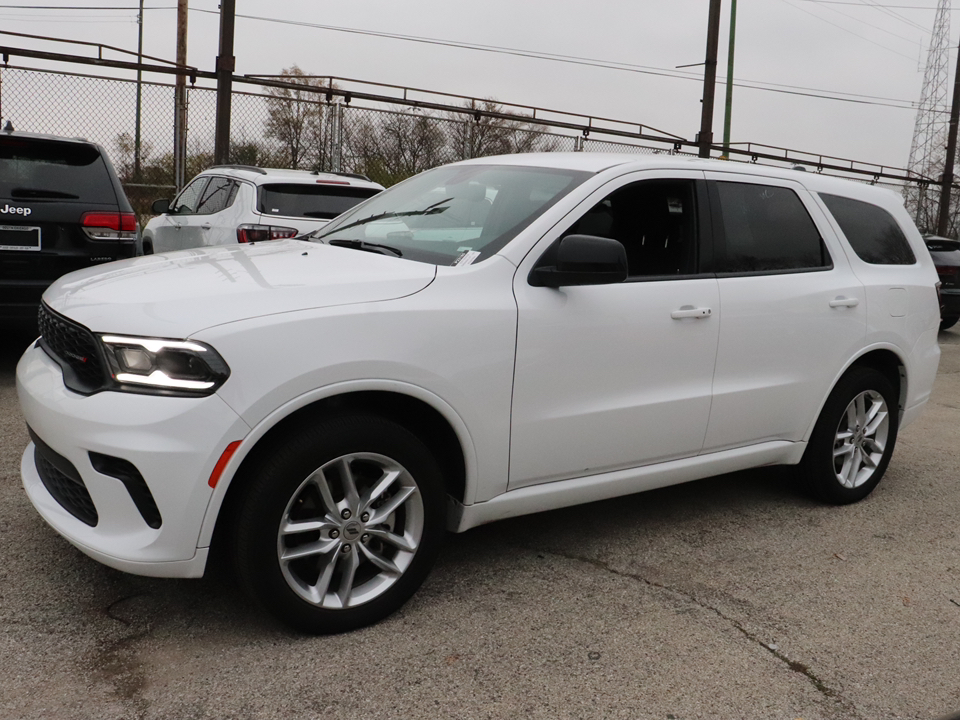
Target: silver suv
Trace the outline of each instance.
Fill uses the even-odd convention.
[[[361,175],[261,168],[240,165],[210,167],[196,176],[173,201],[162,199],[153,203],[153,211],[158,215],[147,223],[143,233],[144,254],[148,254],[192,248],[288,238],[318,230],[333,218],[383,190],[383,186]]]

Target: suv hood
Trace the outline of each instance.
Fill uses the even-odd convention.
[[[51,308],[96,332],[184,338],[211,326],[271,314],[357,303],[384,301],[416,293],[429,285],[436,275],[436,266],[379,254],[297,240],[187,250],[141,257],[74,272],[59,279],[44,293],[44,300]]]

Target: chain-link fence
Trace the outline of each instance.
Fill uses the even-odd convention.
[[[388,186],[431,167],[461,159],[522,152],[570,151],[696,155],[691,146],[668,139],[653,143],[634,141],[593,126],[586,132],[572,131],[533,117],[510,116],[494,101],[470,101],[427,109],[410,107],[410,103],[351,103],[349,97],[332,93],[318,79],[283,76],[280,83],[250,80],[233,87],[229,163],[257,166],[358,173]],[[11,122],[17,130],[87,138],[106,147],[136,211],[145,221],[153,199],[172,196],[176,192],[174,135],[175,87],[172,83],[115,78],[6,65],[0,68],[0,117]],[[184,180],[215,163],[216,89],[192,83],[188,86]],[[939,187],[919,184],[887,183],[888,187],[910,198],[939,192]],[[747,154],[731,157],[738,161],[790,166],[790,159]],[[864,175],[813,169],[863,180]],[[866,179],[876,185],[881,178]]]

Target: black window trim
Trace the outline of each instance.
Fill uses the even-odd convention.
[[[749,181],[754,179],[738,177],[737,179],[721,180],[711,178],[706,181],[710,212],[712,235],[716,247],[725,247],[725,233],[718,189],[719,182],[761,185],[785,189],[794,192],[820,236],[821,247],[829,260],[829,264],[821,266],[806,268],[777,269],[753,271],[712,271],[713,276],[719,279],[741,277],[749,277],[798,274],[833,271],[836,267],[828,244],[803,198],[792,186],[775,183],[774,178],[757,178],[755,183]]]

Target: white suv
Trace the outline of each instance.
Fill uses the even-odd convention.
[[[873,491],[890,461],[899,429],[917,418],[930,395],[939,360],[937,276],[921,237],[893,192],[818,175],[715,161],[577,153],[484,158],[437,168],[397,185],[331,223],[312,237],[129,260],[68,275],[44,293],[41,337],[18,363],[18,393],[33,440],[22,457],[22,481],[33,504],[50,525],[85,553],[115,568],[148,576],[201,576],[212,545],[227,547],[249,592],[284,621],[308,632],[335,632],[374,622],[398,608],[424,581],[447,528],[458,533],[493,520],[598,500],[757,466],[797,465],[811,492],[828,503],[853,503]]]
[[[235,165],[210,167],[195,177],[172,202],[165,199],[154,202],[152,211],[158,215],[148,222],[143,231],[143,250],[147,254],[200,247],[289,238],[317,230],[333,218],[383,190],[383,186],[363,176],[347,173],[325,173]]]

